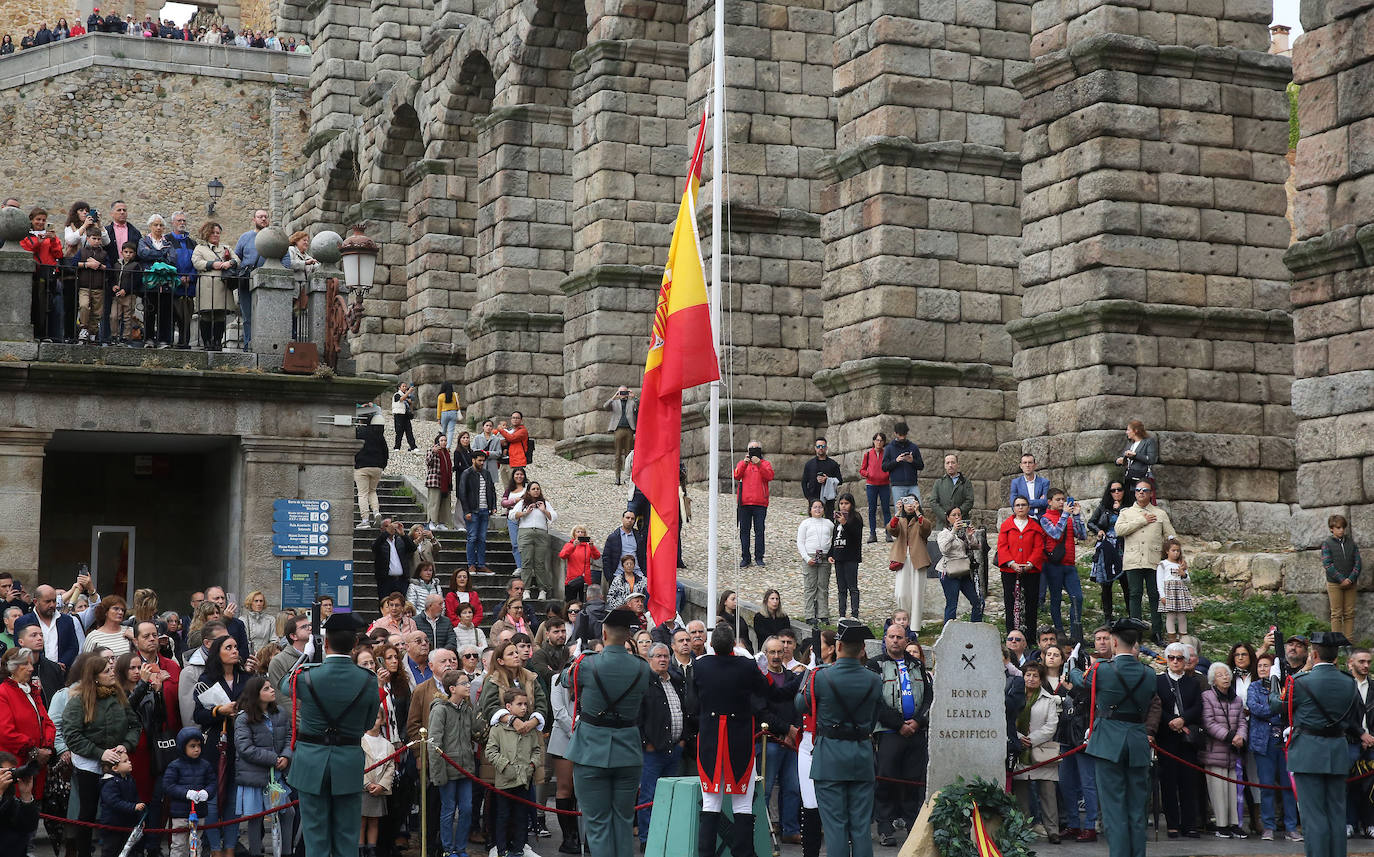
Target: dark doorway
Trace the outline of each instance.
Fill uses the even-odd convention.
[[[125,595],[131,575],[133,588],[152,588],[159,594],[160,610],[185,610],[191,593],[212,583],[230,584],[231,500],[238,493],[230,488],[234,438],[64,431],[55,433],[45,451],[40,538],[40,579],[61,589],[71,585],[80,566],[92,563],[93,527],[133,527],[136,535],[133,561],[107,538],[101,538],[98,593]]]

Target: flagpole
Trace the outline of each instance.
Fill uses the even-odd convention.
[[[721,353],[721,282],[723,167],[723,139],[725,28],[724,0],[714,0],[713,63],[711,98],[712,142],[712,206],[710,314],[714,351],[719,362]],[[720,381],[718,376],[709,386],[708,476],[707,632],[715,627],[718,592],[718,535],[719,513],[719,423]]]

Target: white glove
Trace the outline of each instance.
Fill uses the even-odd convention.
[[[207,790],[202,789],[197,792],[197,802],[204,802],[208,801],[209,794]]]
[[[188,801],[193,802],[197,802],[199,792],[196,790],[188,790],[186,793],[186,797]]]

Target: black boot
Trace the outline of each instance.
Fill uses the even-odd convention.
[[[851,592],[851,607],[852,611],[851,616],[856,619],[859,617],[859,590],[856,589]]]
[[[755,853],[754,844],[754,814],[735,813],[733,821],[731,852],[736,856],[752,857]]]
[[[819,810],[803,808],[801,814],[802,851],[804,857],[819,857],[822,844],[822,828]]]
[[[700,815],[698,835],[697,852],[698,857],[716,857],[716,844],[719,832],[721,817],[721,813],[703,811]]]
[[[557,852],[564,854],[577,854],[581,851],[580,846],[578,824],[578,817],[571,815],[566,815],[560,812],[558,818],[562,835],[562,841]],[[572,811],[576,809],[577,803],[575,798],[556,798],[556,809]]]

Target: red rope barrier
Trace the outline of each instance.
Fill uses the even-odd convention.
[[[1054,758],[1019,769],[1009,772],[1013,777],[1031,772],[1037,769],[1051,765],[1056,764],[1063,759],[1082,751],[1086,749],[1086,742],[1060,754]]]
[[[1223,780],[1237,785],[1279,791],[1287,791],[1290,787],[1278,785],[1255,783],[1237,779],[1217,774],[1161,748],[1152,740],[1149,744],[1161,755],[1171,759],[1188,768],[1202,773],[1207,776]]]
[[[437,750],[441,758],[465,777],[492,792],[514,801],[543,811],[547,811],[564,816],[582,816],[582,812],[578,810],[569,810],[546,806],[500,789],[464,768],[441,750]],[[635,811],[651,807],[653,801],[634,806]]]
[[[197,830],[217,829],[264,817],[298,805],[298,799],[258,813],[196,826]],[[84,827],[105,831],[131,833],[135,828],[102,824],[40,813],[40,818],[46,820],[73,826]],[[187,833],[193,829],[189,826],[173,828],[144,828],[143,836],[152,836]],[[409,748],[408,743],[364,770],[364,774],[396,759]]]

